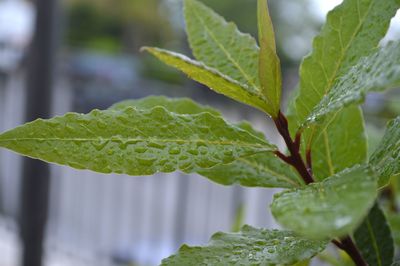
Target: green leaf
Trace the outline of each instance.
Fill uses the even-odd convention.
[[[258,229],[245,225],[239,233],[224,233],[220,232],[213,235],[209,244],[203,247],[191,247],[184,245],[179,249],[178,253],[162,261],[163,266],[173,265],[174,266],[209,265],[261,265],[265,266],[280,265],[290,265],[310,258],[314,256],[325,249],[327,241],[314,241],[299,237],[291,232],[274,230]]]
[[[316,107],[306,121],[305,126],[309,125],[323,119],[329,114],[336,112],[341,109],[353,104],[359,104],[363,102],[367,93],[372,92],[377,92],[393,88],[400,86],[400,42],[393,42],[382,48],[375,53],[367,57],[360,60],[358,64],[353,67],[337,81],[335,85]]]
[[[376,188],[376,183],[374,173],[367,166],[356,166],[350,169],[347,169],[336,175],[330,177],[319,183],[314,183],[302,188],[289,190],[275,195],[271,208],[273,214],[277,221],[287,228],[307,237],[314,239],[329,239],[346,235],[352,232],[362,221],[372,206],[377,195]]]
[[[314,134],[311,148],[312,152],[313,170],[316,180],[322,180],[356,164],[361,164],[366,162],[367,158],[367,138],[365,132],[365,127],[362,112],[359,107],[353,106],[341,111],[331,118],[331,121],[324,123]]]
[[[181,114],[196,114],[206,112],[210,113],[216,116],[221,115],[218,111],[208,106],[201,105],[188,98],[168,98],[164,96],[150,96],[145,98],[132,100],[126,100],[115,104],[108,109],[123,110],[130,106],[135,107],[141,109],[151,109],[157,106],[162,106],[170,112]]]
[[[394,245],[391,231],[384,214],[376,202],[368,215],[358,229],[354,232],[354,238],[361,253],[369,265],[384,266],[391,266],[394,255]]]
[[[395,176],[400,175],[400,116],[390,122],[389,123],[387,129],[382,141],[372,155],[370,159],[370,164],[376,171],[379,175],[379,179],[378,183],[380,187],[387,185],[391,177]]]
[[[170,112],[161,106],[148,110],[143,110],[129,107],[123,110],[111,110],[101,111],[95,110],[86,115],[73,113],[47,120],[40,119],[6,132],[0,135],[0,146],[14,151],[20,154],[50,162],[66,165],[79,169],[88,169],[103,173],[122,173],[132,175],[149,175],[159,172],[169,172],[180,170],[187,173],[209,168],[222,163],[229,163],[240,157],[253,155],[257,153],[276,149],[264,140],[252,135],[241,129],[224,121],[221,117],[206,113],[191,115],[182,115]]]
[[[303,183],[299,178],[294,170],[286,165],[271,152],[267,152],[251,156],[240,158],[229,164],[218,165],[209,169],[203,169],[198,171],[198,173],[217,183],[224,185],[228,185],[239,184],[243,186],[258,187],[277,187],[288,188],[297,187]],[[156,106],[162,106],[170,112],[181,114],[194,114],[204,112],[209,112],[215,115],[219,113],[211,108],[202,106],[189,99],[171,99],[161,96],[152,96],[143,99],[135,100],[129,100],[113,105],[111,109],[120,110],[130,106],[143,109],[150,109]],[[254,130],[249,122],[241,122],[238,127],[259,138],[265,140],[263,133]]]
[[[344,74],[363,57],[372,54],[386,33],[391,19],[395,14],[400,5],[400,0],[344,0],[342,4],[328,14],[327,21],[320,34],[314,40],[312,53],[304,59],[300,68],[300,80],[299,91],[292,112],[291,122],[297,122],[298,126],[304,123],[305,119],[309,116],[313,109],[332,88],[336,80]],[[327,117],[324,123],[307,128],[303,128],[303,146],[312,151],[314,173],[320,181],[333,173],[342,170],[347,166],[357,163],[364,163],[367,158],[365,132],[361,110],[353,108],[335,113]],[[342,124],[335,121],[353,121],[357,127],[348,122]],[[347,143],[351,143],[352,149],[343,150]],[[323,154],[327,160],[318,160],[318,157]],[[350,138],[350,136],[360,136],[360,139]],[[342,158],[334,155],[343,154]],[[350,140],[356,141],[352,144]]]
[[[260,92],[225,75],[213,68],[207,66],[200,62],[194,61],[183,55],[157,48],[152,48],[146,47],[142,49],[149,52],[165,63],[180,70],[194,80],[207,86],[218,93],[223,94],[235,100],[257,108],[268,113],[269,109],[264,96]]]
[[[250,35],[241,33],[237,28],[235,24],[226,22],[223,17],[217,14],[211,9],[200,2],[195,0],[184,0],[184,13],[188,38],[190,46],[196,59],[202,62],[208,66],[217,70],[221,73],[244,85],[254,91],[259,91],[259,83],[257,75],[258,65],[259,49],[255,40]]]
[[[292,168],[284,163],[272,153],[268,152],[269,153],[262,153],[240,158],[229,164],[225,165],[218,165],[212,168],[198,171],[198,173],[220,184],[227,185],[239,184],[247,187],[292,188],[301,186],[303,183]]]
[[[277,117],[280,110],[282,83],[280,61],[276,52],[275,35],[266,0],[258,0],[258,26],[260,47],[259,66],[259,77],[262,91],[269,103],[272,113],[271,112],[272,117]]]
[[[332,88],[336,79],[343,75],[363,57],[368,55],[374,52],[380,41],[385,35],[390,24],[391,19],[396,13],[400,6],[400,0],[344,0],[344,2],[328,14],[327,21],[322,30],[319,36],[314,39],[313,46],[313,52],[309,56],[305,58],[300,68],[300,92],[296,104],[300,124],[303,123],[310,114],[313,109]]]
[[[239,184],[248,187],[267,187],[288,188],[299,187],[304,183],[297,174],[295,170],[290,167],[278,158],[274,153],[268,152],[240,158],[229,164],[219,165],[209,169],[200,170],[198,173],[222,185],[228,185]],[[253,129],[250,124],[246,122],[242,122],[237,126],[249,133],[260,138],[265,139],[263,134]]]

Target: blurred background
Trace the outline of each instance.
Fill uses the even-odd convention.
[[[205,244],[214,231],[231,231],[240,216],[240,222],[260,227],[277,227],[269,213],[268,207],[274,190],[219,186],[195,175],[172,174],[147,177],[132,177],[117,175],[104,175],[57,166],[39,165],[2,149],[0,155],[0,266],[29,265],[71,265],[157,265],[161,259],[175,252],[182,243]],[[274,142],[280,142],[267,119],[258,111],[231,101],[189,80],[184,76],[147,55],[139,52],[140,47],[145,45],[156,46],[190,54],[184,30],[181,0],[38,0],[34,1],[12,0],[0,0],[0,131],[10,129],[28,120],[62,114],[68,111],[87,112],[94,108],[103,109],[123,99],[144,97],[148,95],[186,96],[219,109],[232,121],[248,120]],[[274,21],[284,76],[285,97],[297,85],[298,66],[302,57],[310,51],[312,38],[318,33],[327,12],[342,1],[338,0],[270,0],[271,15]],[[387,121],[400,113],[400,93],[371,95],[364,106],[371,148],[379,141]],[[256,36],[256,0],[205,0],[203,1],[228,19],[236,22],[240,30]],[[396,16],[385,41],[400,38],[400,17]]]

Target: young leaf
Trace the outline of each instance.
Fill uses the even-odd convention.
[[[235,100],[255,107],[263,111],[268,113],[270,108],[266,103],[265,99],[261,92],[237,81],[225,75],[213,68],[207,66],[200,62],[192,60],[185,56],[162,49],[146,47],[142,49],[149,52],[165,63],[176,68],[186,74],[194,80],[207,86],[218,93],[223,94]]]
[[[307,237],[314,239],[324,239],[340,237],[350,233],[360,224],[372,206],[377,195],[376,188],[377,188],[374,173],[367,166],[355,166],[329,178],[319,183],[314,183],[308,186],[283,192],[275,195],[271,208],[273,214],[277,221],[287,228]]]
[[[168,98],[164,96],[150,96],[145,98],[132,100],[126,100],[113,105],[108,109],[119,110],[123,110],[130,106],[141,109],[151,109],[157,106],[162,106],[170,112],[181,114],[196,114],[206,112],[210,113],[216,116],[222,115],[216,110],[208,106],[201,105],[188,98]]]
[[[300,68],[300,93],[296,103],[300,123],[303,123],[310,114],[312,110],[332,88],[336,79],[344,74],[362,58],[374,52],[380,41],[385,35],[390,23],[391,19],[396,13],[400,6],[400,1],[396,0],[344,0],[344,2],[328,14],[327,21],[322,30],[321,34],[314,39],[313,46],[313,51],[311,55],[305,58]]]
[[[256,42],[250,35],[241,33],[237,28],[234,23],[227,23],[224,19],[209,8],[200,2],[195,0],[184,0],[184,12],[188,39],[195,58],[208,66],[217,70],[224,75],[244,85],[254,91],[259,91],[259,84],[257,74],[257,69],[259,49]]]
[[[400,86],[400,42],[393,42],[382,48],[375,53],[362,59],[344,75],[337,81],[335,85],[316,107],[306,121],[304,127],[321,120],[329,114],[333,113],[352,104],[358,104],[363,102],[367,93],[372,92],[376,92],[398,87]]]
[[[245,225],[239,233],[224,233],[220,232],[213,235],[208,245],[203,247],[191,247],[184,245],[179,249],[178,253],[162,261],[163,266],[218,265],[262,265],[266,266],[281,265],[291,265],[297,262],[309,259],[325,249],[327,241],[315,241],[296,236],[295,234],[289,231],[285,231],[258,229]]]
[[[128,107],[122,111],[112,110],[101,111],[95,110],[86,115],[71,113],[64,116],[46,120],[40,119],[6,132],[0,135],[0,146],[24,155],[46,161],[70,166],[79,169],[88,169],[103,173],[122,173],[132,175],[149,175],[159,172],[169,172],[180,170],[187,173],[209,168],[222,163],[229,163],[240,157],[275,149],[273,146],[262,140],[233,125],[226,123],[221,117],[206,113],[191,115],[182,115],[170,112],[161,106],[148,110],[144,110]]]
[[[391,266],[394,255],[394,245],[391,231],[384,214],[377,202],[358,229],[354,232],[354,238],[361,253],[369,265],[386,266]]]
[[[389,182],[390,178],[395,176],[400,175],[400,116],[389,123],[385,134],[380,144],[376,150],[375,150],[370,159],[370,164],[375,170],[379,175],[379,179],[378,183],[380,187],[385,186]]]
[[[259,66],[258,72],[261,86],[261,90],[267,99],[272,111],[271,116],[276,118],[280,110],[282,82],[280,63],[279,57],[276,52],[275,35],[269,13],[267,2],[266,0],[258,0],[258,26],[260,47]]]

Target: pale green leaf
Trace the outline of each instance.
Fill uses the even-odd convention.
[[[261,86],[261,89],[271,107],[272,117],[277,117],[280,110],[282,83],[280,61],[276,52],[275,35],[266,0],[258,0],[258,26],[260,47],[259,66],[259,78]]]
[[[213,68],[241,84],[243,84],[252,91],[259,91],[259,84],[257,75],[258,65],[259,49],[255,40],[250,35],[241,33],[237,28],[234,23],[227,23],[223,18],[208,7],[196,0],[184,0],[184,12],[187,32],[190,46],[196,59]]]
[[[255,107],[263,111],[268,113],[269,109],[264,97],[259,91],[252,89],[241,83],[225,75],[213,68],[207,66],[200,62],[192,60],[185,56],[165,50],[157,48],[148,48],[142,48],[149,52],[165,63],[176,68],[186,74],[194,80],[207,86],[211,89],[217,92],[225,95],[235,100]]]
[[[369,265],[384,266],[391,266],[394,256],[394,243],[390,228],[383,212],[376,202],[368,215],[358,229],[355,231],[354,236],[357,246],[364,258]]]
[[[330,177],[319,183],[314,183],[303,188],[289,190],[275,195],[271,208],[273,214],[277,221],[287,228],[307,237],[315,239],[329,239],[343,236],[353,232],[362,221],[374,203],[377,194],[376,178],[375,180],[374,172],[365,166],[356,166]]]
[[[374,52],[380,41],[385,35],[390,23],[391,19],[396,13],[400,6],[400,0],[344,0],[344,2],[328,14],[327,21],[322,30],[319,36],[314,39],[312,53],[304,59],[300,69],[300,92],[296,104],[300,124],[304,122],[313,109],[332,88],[336,79],[343,75],[363,57],[369,55]]]
[[[220,232],[213,235],[208,245],[201,247],[191,247],[184,245],[179,249],[178,253],[162,261],[162,266],[177,266],[220,265],[261,265],[265,266],[282,265],[290,265],[310,258],[314,256],[325,249],[327,241],[314,241],[299,237],[289,231],[285,231],[258,229],[245,225],[239,233],[224,233]]]
[[[400,116],[389,123],[385,134],[381,142],[370,158],[370,164],[375,170],[379,175],[379,186],[385,186],[389,182],[390,178],[395,176],[400,175]]]
[[[335,112],[352,104],[359,104],[363,102],[368,92],[378,92],[387,89],[395,88],[400,86],[400,42],[393,42],[383,47],[375,53],[367,57],[362,59],[336,82],[334,86],[316,107],[306,121],[305,126],[309,125],[323,119],[327,115]]]
[[[73,113],[47,120],[40,119],[6,132],[0,135],[0,146],[30,157],[39,159],[49,162],[67,165],[79,169],[88,169],[103,173],[122,173],[132,175],[149,175],[159,172],[169,172],[180,170],[187,173],[209,168],[222,163],[229,163],[240,157],[252,155],[256,153],[275,149],[275,147],[237,127],[226,122],[220,117],[207,113],[203,113],[192,115],[184,115],[168,112],[164,107],[156,107],[149,110],[145,110],[129,107],[123,110],[111,110],[101,111],[95,110],[86,115]]]
[[[150,96],[145,98],[132,100],[126,100],[115,104],[108,109],[121,110],[125,109],[130,106],[135,107],[141,109],[150,109],[157,106],[162,106],[170,112],[181,114],[196,114],[204,112],[208,112],[219,117],[220,113],[218,111],[208,106],[201,105],[188,98],[168,98],[164,96]]]

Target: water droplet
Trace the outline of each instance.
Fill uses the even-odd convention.
[[[169,151],[169,154],[174,155],[180,154],[181,151],[179,147],[171,147]]]
[[[140,164],[144,166],[152,166],[153,164],[156,160],[156,158],[152,157],[138,157],[136,158],[139,163]]]
[[[109,141],[101,138],[99,137],[96,141],[92,142],[92,144],[98,152],[99,151],[100,151],[107,145]]]
[[[135,152],[139,153],[143,153],[147,151],[149,149],[146,147],[142,146],[138,146],[136,147],[135,148]]]

